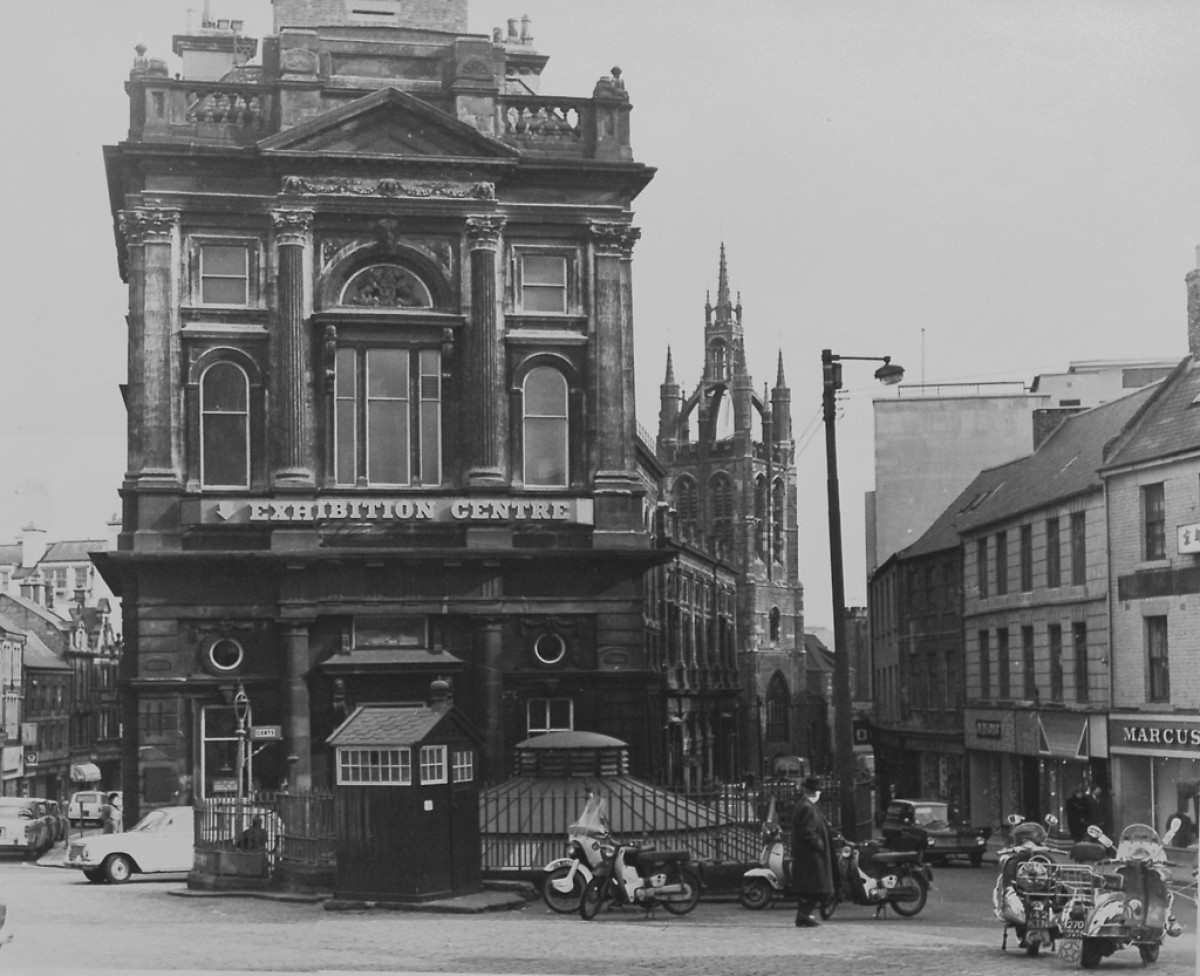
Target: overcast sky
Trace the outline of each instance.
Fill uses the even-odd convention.
[[[541,87],[548,94],[583,96],[616,64],[633,101],[632,142],[636,158],[659,170],[634,207],[643,236],[634,253],[639,420],[653,434],[668,342],[679,381],[689,389],[699,377],[705,293],[715,289],[719,245],[725,241],[732,287],[743,300],[748,358],[758,386],[774,381],[777,350],[782,348],[800,442],[801,567],[810,626],[831,621],[823,439],[819,426],[821,348],[847,355],[890,355],[908,369],[907,382],[1025,381],[1078,360],[1182,356],[1186,351],[1185,277],[1200,245],[1200,131],[1194,105],[1200,86],[1200,6],[1191,0],[653,0],[472,0],[471,28],[479,34],[528,13],[538,51],[551,57]],[[7,277],[0,462],[0,543],[34,521],[54,538],[103,538],[124,469],[125,288],[119,280],[100,148],[126,136],[129,104],[123,86],[138,42],[176,69],[170,43],[202,0],[61,0],[5,5],[7,48],[0,70],[7,93],[3,257]],[[839,434],[848,603],[865,602],[862,499],[872,482],[871,366],[850,364]],[[242,17],[254,37],[270,31],[269,0],[212,0],[214,15]]]

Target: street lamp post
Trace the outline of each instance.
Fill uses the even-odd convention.
[[[843,555],[836,436],[836,393],[841,387],[841,362],[848,360],[883,362],[875,372],[875,379],[889,385],[898,383],[904,376],[903,368],[892,363],[889,357],[840,356],[825,348],[822,352],[823,384],[823,413],[826,435],[828,506],[834,646],[834,673],[833,677],[835,760],[838,784],[842,834],[850,840],[857,840],[857,815],[854,791],[855,777],[849,655],[846,638]]]

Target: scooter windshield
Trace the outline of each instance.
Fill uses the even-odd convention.
[[[596,837],[606,836],[609,832],[609,823],[607,815],[606,797],[591,795],[588,799],[583,812],[575,823],[570,825],[568,829],[573,834],[578,834]]]
[[[1013,829],[1011,837],[1013,846],[1029,843],[1040,846],[1045,843],[1047,835],[1044,826],[1034,821],[1025,821]]]
[[[1128,825],[1122,832],[1117,849],[1117,860],[1142,860],[1156,862],[1163,862],[1167,859],[1159,834],[1149,825],[1137,823]]]

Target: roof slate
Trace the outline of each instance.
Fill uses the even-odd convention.
[[[359,707],[328,737],[327,744],[335,745],[395,746],[410,745],[424,740],[449,712],[445,709],[435,709],[427,705],[365,705]]]
[[[1103,484],[1099,472],[1106,447],[1126,429],[1160,388],[1154,385],[1069,417],[1031,454],[1005,466],[1003,481],[964,513],[955,528],[961,534],[1085,493],[1102,490]]]
[[[1183,453],[1200,450],[1200,369],[1200,363],[1188,357],[1158,386],[1156,394],[1119,443],[1113,446],[1103,465],[1105,469],[1166,458]]]

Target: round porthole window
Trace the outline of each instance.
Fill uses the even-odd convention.
[[[219,638],[209,645],[206,656],[208,665],[214,672],[225,674],[236,672],[245,661],[245,651],[239,642],[230,638]]]
[[[548,665],[558,664],[564,659],[567,649],[566,641],[558,633],[546,633],[537,638],[533,647],[535,655],[540,663]]]

